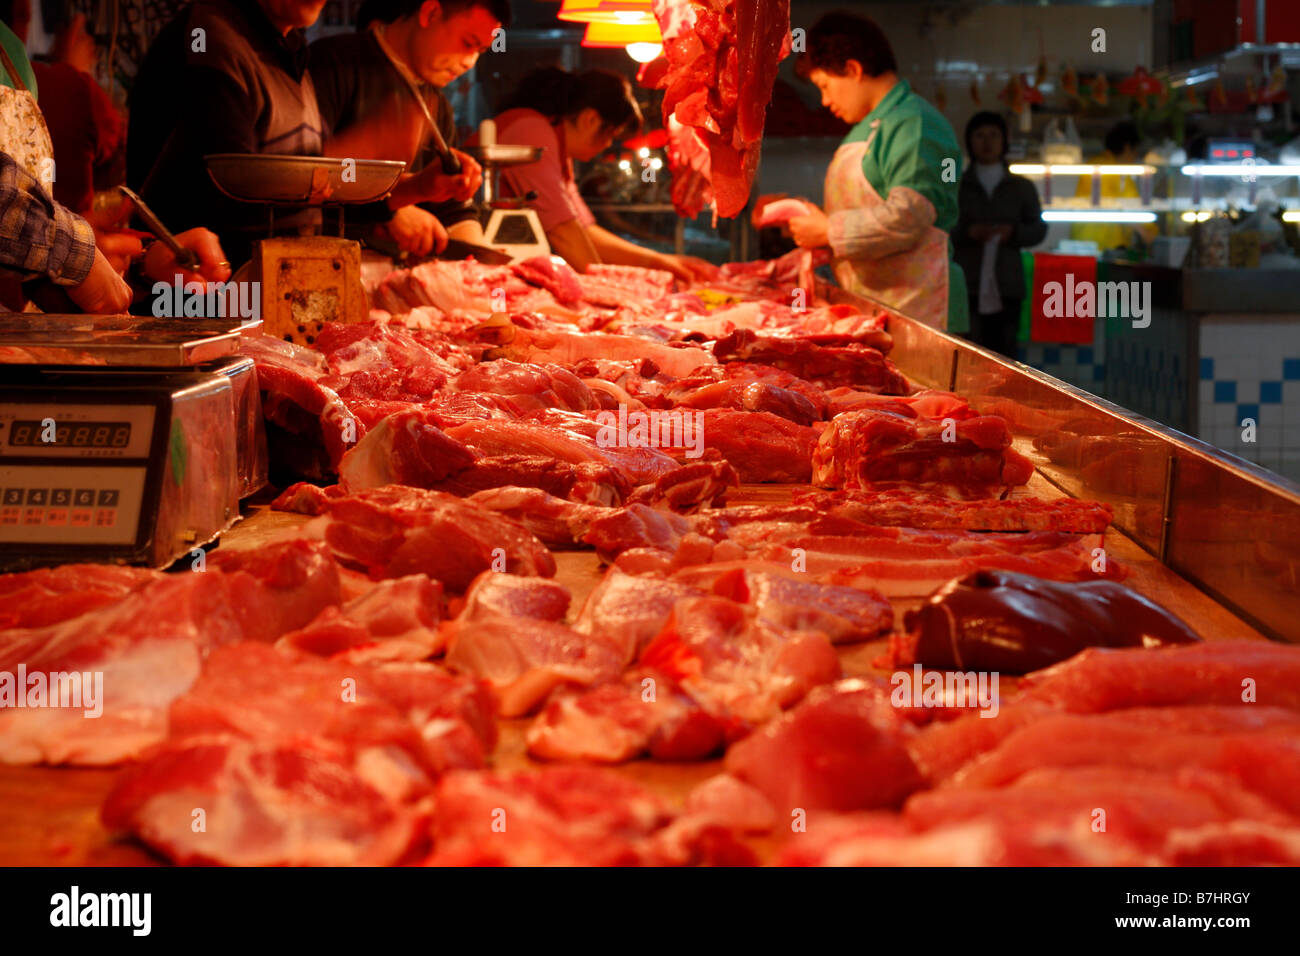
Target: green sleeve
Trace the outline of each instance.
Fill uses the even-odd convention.
[[[887,199],[889,191],[898,187],[909,188],[926,198],[936,210],[935,227],[949,233],[958,221],[958,194],[962,159],[961,152],[954,141],[932,129],[923,115],[911,115],[892,125],[882,146],[881,156],[884,190],[879,190],[882,199]],[[952,160],[950,182],[945,182],[944,171],[945,160]]]
[[[37,82],[25,49],[23,44],[7,25],[0,23],[0,41],[27,89],[39,100]],[[14,80],[2,64],[0,64],[0,76],[4,85],[16,89],[20,87]]]

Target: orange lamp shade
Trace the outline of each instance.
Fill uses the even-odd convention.
[[[634,43],[663,44],[662,36],[657,24],[628,24],[593,22],[588,24],[581,45],[585,47],[606,48],[622,48]]]
[[[599,23],[629,25],[651,25],[656,23],[650,0],[564,0],[562,7],[557,15],[559,19],[574,22]]]

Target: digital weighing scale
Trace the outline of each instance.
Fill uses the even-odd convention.
[[[266,450],[258,388],[252,360],[237,355],[239,328],[213,320],[150,320],[124,316],[0,314],[0,571],[74,562],[132,563],[161,568],[213,541],[239,518],[239,499],[263,486],[266,479]]]

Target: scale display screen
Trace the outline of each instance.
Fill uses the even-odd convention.
[[[10,428],[9,445],[19,447],[105,448],[126,448],[130,442],[132,423],[121,421],[94,421],[57,423],[48,419],[44,422],[33,420],[14,420]]]

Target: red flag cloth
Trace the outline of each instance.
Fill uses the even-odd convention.
[[[1094,340],[1094,318],[1096,314],[1096,289],[1097,261],[1094,257],[1035,253],[1031,310],[1031,342],[1091,345]]]

